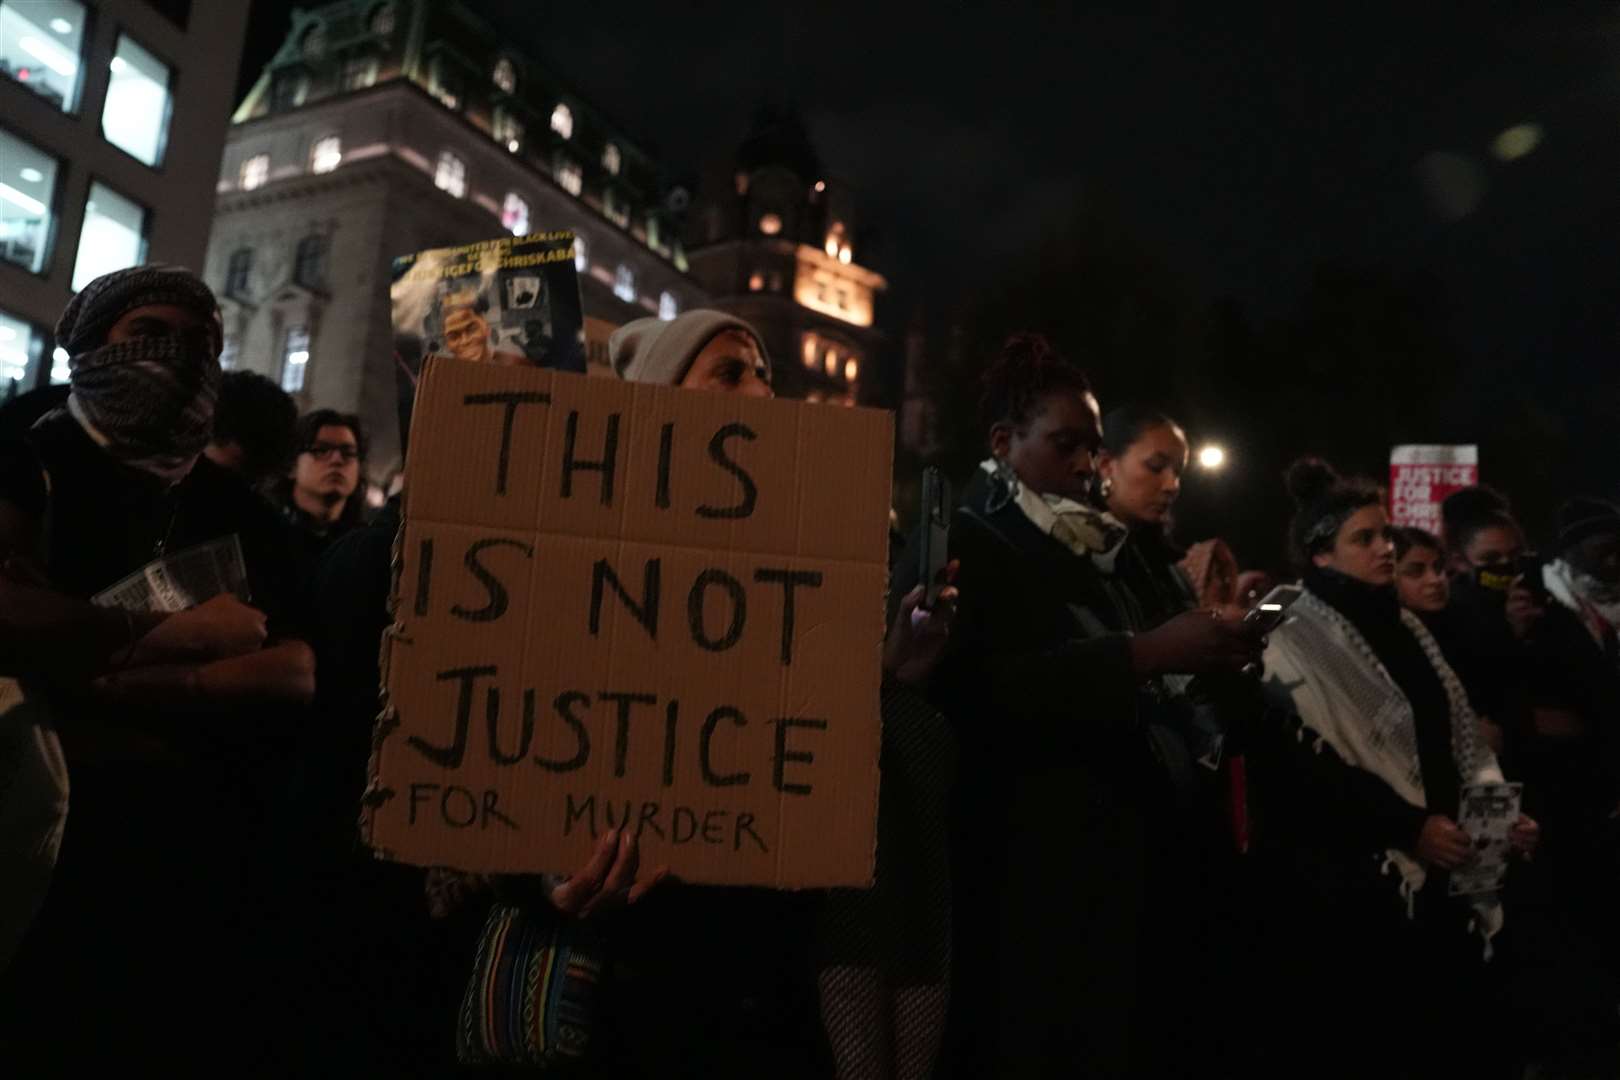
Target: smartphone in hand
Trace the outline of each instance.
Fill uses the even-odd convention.
[[[1287,617],[1287,610],[1302,594],[1303,590],[1299,586],[1278,585],[1245,614],[1243,622],[1259,636],[1268,635],[1279,627]]]
[[[923,471],[920,513],[919,580],[926,588],[921,608],[931,610],[937,601],[940,590],[946,585],[945,572],[948,556],[949,525],[951,510],[950,484],[937,467],[929,466]]]

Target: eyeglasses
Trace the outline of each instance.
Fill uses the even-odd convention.
[[[335,454],[345,463],[357,460],[359,453],[357,446],[349,444],[339,444],[318,442],[306,447],[303,451],[319,461]]]

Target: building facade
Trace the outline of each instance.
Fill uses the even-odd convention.
[[[396,390],[388,292],[391,260],[401,254],[533,231],[574,230],[592,370],[605,371],[605,339],[610,329],[640,316],[670,317],[707,302],[706,292],[689,271],[680,233],[688,192],[668,180],[652,157],[591,106],[505,42],[456,0],[346,0],[294,12],[291,34],[235,114],[219,170],[213,236],[204,272],[226,309],[226,365],[255,370],[277,379],[301,405],[359,412],[372,438],[371,474],[381,481],[400,466]]]
[[[66,355],[55,348],[50,329],[73,293],[101,273],[152,260],[201,268],[208,240],[210,205],[233,98],[248,5],[185,0],[0,0],[0,398],[66,377]]]
[[[759,329],[774,360],[776,391],[783,396],[843,404],[884,404],[886,380],[878,377],[887,360],[887,340],[874,324],[876,297],[888,285],[882,276],[855,260],[859,244],[854,193],[823,169],[802,122],[792,110],[762,109],[730,168],[708,174],[688,231],[692,272],[720,308],[734,312]]]

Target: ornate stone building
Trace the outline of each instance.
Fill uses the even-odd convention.
[[[860,243],[853,192],[825,171],[799,117],[789,110],[763,109],[729,170],[706,175],[703,195],[688,227],[692,273],[714,298],[714,306],[730,309],[759,328],[775,361],[777,392],[785,396],[847,404],[884,404],[885,379],[876,377],[887,362],[887,338],[874,327],[875,296],[887,287],[884,277],[855,260]]]
[[[689,271],[680,233],[689,193],[667,179],[657,162],[588,103],[521,54],[456,0],[344,0],[294,12],[291,33],[234,116],[219,175],[206,275],[227,309],[227,365],[261,371],[278,380],[306,408],[324,406],[360,413],[372,436],[371,473],[382,480],[400,464],[388,294],[390,260],[398,254],[532,231],[572,228],[580,238],[579,267],[593,366],[605,361],[605,335],[612,327],[649,314],[667,318],[708,301],[706,291]]]

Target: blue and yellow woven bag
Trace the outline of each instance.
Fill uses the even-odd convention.
[[[465,1064],[555,1065],[580,1060],[587,1052],[602,964],[592,942],[573,924],[533,918],[517,907],[498,903],[491,910],[480,937],[473,969],[461,1007],[457,1044],[458,1059]]]

